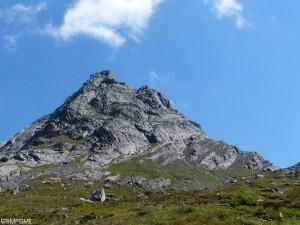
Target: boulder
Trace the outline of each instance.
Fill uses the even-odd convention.
[[[14,178],[15,177],[19,176],[21,173],[21,169],[15,164],[0,164],[0,181],[8,181]]]
[[[105,181],[111,182],[115,182],[119,180],[120,179],[120,175],[115,175],[117,176],[109,176],[105,178]]]
[[[257,174],[256,177],[256,179],[263,179],[264,177],[264,175],[262,174]]]
[[[104,188],[100,189],[102,190],[96,190],[96,191],[92,193],[91,200],[93,201],[97,201],[104,202],[106,200],[106,196]]]
[[[104,186],[104,188],[111,189],[112,188],[112,184],[108,183],[107,182]]]
[[[86,182],[84,186],[87,188],[90,188],[94,186],[94,183],[92,182],[87,182],[87,184]]]
[[[278,188],[277,183],[273,182],[272,182],[268,188],[261,189],[261,191],[265,192],[269,192],[276,193],[278,192],[281,193],[283,192],[280,192],[279,187]]]
[[[19,187],[19,192],[22,192],[27,191],[32,189],[32,186],[26,184],[23,184],[19,185],[18,189]]]

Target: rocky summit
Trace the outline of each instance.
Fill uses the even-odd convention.
[[[236,165],[251,170],[273,170],[277,168],[254,152],[245,152],[234,146],[226,144],[222,141],[215,141],[209,138],[200,125],[188,119],[172,107],[170,101],[159,92],[147,86],[142,87],[136,90],[124,83],[117,81],[110,71],[104,71],[90,76],[81,88],[66,100],[63,105],[50,114],[35,121],[16,135],[0,148],[0,179],[5,182],[25,174],[36,166],[56,164],[67,164],[79,160],[84,168],[103,168],[121,161],[141,156],[145,159],[158,162],[161,166],[180,161],[207,171],[226,170]]]

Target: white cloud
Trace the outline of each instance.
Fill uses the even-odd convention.
[[[5,42],[4,47],[7,51],[12,52],[14,52],[16,50],[17,42],[18,37],[15,35],[4,35],[3,39]]]
[[[25,5],[21,3],[16,4],[8,8],[4,9],[0,9],[0,20],[2,20],[6,23],[9,24],[15,22],[25,24],[29,24],[33,22],[34,22],[36,14],[40,13],[39,12],[47,10],[47,6],[46,2],[37,2],[39,3],[29,5]]]
[[[159,76],[156,72],[152,71],[150,72],[149,73],[149,79],[150,83],[159,82],[163,81],[163,78]]]
[[[50,24],[47,30],[48,33],[55,37],[66,41],[78,35],[84,35],[104,42],[116,47],[118,47],[124,44],[128,38],[131,38],[137,40],[147,26],[150,19],[159,5],[164,0],[77,0],[73,6],[67,10],[64,16],[63,22],[59,27],[54,27]]]
[[[41,12],[47,10],[47,5],[45,1],[41,1],[34,4],[30,4],[26,5],[22,3],[18,3],[6,8],[0,8],[0,35],[2,36],[2,40],[4,44],[5,49],[10,52],[14,52],[17,47],[17,42],[24,34],[33,33],[37,28],[38,21],[37,20],[37,15]]]
[[[244,6],[237,0],[204,0],[204,3],[208,4],[212,4],[213,10],[216,14],[218,18],[233,18],[235,21],[235,25],[239,28],[244,28],[248,23],[247,19],[243,16]]]
[[[154,71],[150,71],[148,77],[149,75],[149,85],[153,87],[157,85],[158,84],[163,84],[169,81],[170,79],[170,75],[163,75],[165,76],[160,75],[156,72]]]

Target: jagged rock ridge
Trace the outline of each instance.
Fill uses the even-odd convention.
[[[5,145],[5,142],[4,141],[0,141],[0,148]]]
[[[300,163],[297,164],[289,168],[289,170],[291,170],[293,174],[297,177],[300,177]]]
[[[300,163],[299,163],[295,165],[290,168],[297,170],[300,170]]]
[[[108,70],[91,76],[89,80],[60,107],[53,113],[39,119],[23,130],[0,148],[0,167],[12,165],[16,162],[31,166],[49,163],[69,162],[75,159],[84,158],[87,165],[101,167],[121,159],[128,158],[138,155],[149,154],[149,158],[161,160],[165,163],[177,160],[183,160],[194,163],[209,170],[226,169],[236,163],[251,169],[268,169],[273,170],[275,167],[256,153],[240,151],[237,147],[209,139],[205,133],[197,123],[189,120],[183,115],[171,107],[171,102],[160,93],[146,86],[134,90],[124,83],[117,81]]]

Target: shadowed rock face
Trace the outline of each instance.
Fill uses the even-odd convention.
[[[87,165],[103,166],[117,160],[147,153],[154,159],[162,159],[164,163],[179,159],[194,162],[210,170],[219,169],[226,169],[236,162],[250,169],[273,169],[272,165],[257,154],[244,152],[223,142],[214,141],[208,138],[199,125],[191,121],[171,107],[170,101],[160,93],[146,86],[135,91],[124,83],[117,81],[109,71],[93,74],[88,81],[61,106],[53,113],[39,119],[23,130],[0,148],[0,162],[5,163],[20,162],[29,165],[36,165],[44,163],[51,163],[68,162],[80,157],[87,158]]]
[[[298,170],[296,169],[300,170],[300,163],[297,164],[291,167],[292,168],[296,170]]]

